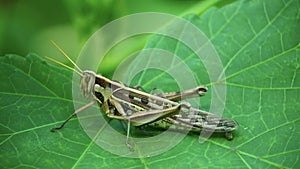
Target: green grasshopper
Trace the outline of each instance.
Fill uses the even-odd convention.
[[[72,114],[59,126],[51,129],[52,132],[63,128],[68,121],[79,113],[97,102],[100,103],[100,107],[108,118],[124,121],[127,123],[127,134],[126,145],[132,150],[129,140],[130,126],[141,126],[150,125],[159,126],[168,124],[170,126],[174,124],[176,126],[189,128],[194,131],[204,130],[222,133],[225,133],[226,138],[229,140],[233,139],[232,132],[237,129],[238,125],[234,120],[221,117],[212,113],[204,111],[191,107],[189,103],[180,101],[188,98],[204,96],[208,89],[204,86],[200,86],[192,89],[181,92],[177,92],[158,94],[150,94],[140,89],[140,87],[130,87],[125,85],[120,82],[111,80],[92,71],[87,70],[83,71],[74,63],[56,43],[52,42],[57,49],[76,67],[74,69],[63,64],[51,58],[47,57],[50,60],[77,72],[81,76],[80,83],[81,94],[86,98],[92,97],[93,99],[90,103],[78,109]]]

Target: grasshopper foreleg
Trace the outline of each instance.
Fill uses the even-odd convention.
[[[96,100],[94,100],[92,101],[86,105],[78,109],[65,120],[60,126],[52,128],[52,129],[49,131],[54,132],[57,130],[62,129],[67,122],[75,116],[82,111],[86,109],[95,103],[96,103]]]

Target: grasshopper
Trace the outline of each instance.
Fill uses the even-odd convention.
[[[225,137],[229,140],[233,139],[232,132],[237,129],[238,125],[234,120],[221,117],[212,113],[191,107],[191,105],[187,102],[178,102],[188,98],[204,96],[208,89],[204,86],[199,86],[193,89],[180,92],[176,92],[157,94],[150,94],[141,89],[141,87],[130,87],[120,82],[111,80],[92,71],[86,70],[82,71],[67,55],[55,42],[51,41],[56,48],[76,67],[72,68],[51,58],[47,57],[50,60],[68,68],[76,72],[81,76],[80,83],[80,88],[82,95],[86,98],[93,98],[91,102],[84,106],[78,109],[72,114],[59,126],[51,129],[52,132],[63,128],[68,121],[82,111],[98,102],[105,115],[110,119],[114,119],[124,121],[127,123],[127,135],[126,144],[130,150],[133,150],[129,140],[130,126],[143,126],[148,125],[161,126],[162,124],[165,126],[175,124],[176,126],[189,128],[194,131],[204,130],[222,133],[225,133]]]

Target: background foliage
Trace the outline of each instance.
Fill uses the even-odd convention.
[[[45,1],[33,0],[26,1],[18,0],[2,0],[0,4],[0,55],[11,53],[24,56],[30,52],[36,53],[42,56],[49,55],[54,57],[59,60],[64,61],[61,57],[56,57],[58,51],[50,44],[50,40],[53,40],[63,46],[63,47],[71,57],[76,58],[85,42],[94,32],[107,23],[113,20],[129,14],[141,12],[164,12],[180,16],[190,12],[201,13],[211,6],[216,5],[221,5],[232,2],[230,1],[222,2],[217,0],[205,1],[201,2],[195,1],[177,1],[167,0],[143,2],[138,0],[126,0],[122,1],[114,0],[90,0],[86,1],[60,0]],[[125,44],[119,44],[117,50],[112,51],[113,55],[109,57],[109,61],[105,62],[101,67],[101,71],[105,74],[110,74],[122,59],[127,56],[129,52],[143,48],[146,42],[145,38],[128,40]],[[120,56],[116,62],[112,61],[116,58],[112,56]],[[121,32],[123,28],[119,28]],[[126,47],[130,44],[130,48]]]
[[[164,168],[299,168],[300,136],[299,127],[300,115],[299,44],[300,10],[299,0],[256,0],[252,1],[221,2],[215,1],[188,2],[178,1],[159,1],[148,4],[137,1],[88,1],[84,2],[64,1],[50,1],[46,2],[34,1],[1,1],[1,27],[0,32],[1,55],[7,55],[0,58],[0,168]],[[233,118],[239,122],[240,127],[235,133],[235,139],[230,142],[221,137],[213,137],[203,144],[199,144],[197,136],[189,135],[173,149],[159,156],[137,159],[124,158],[110,154],[99,147],[82,131],[77,119],[73,119],[63,131],[50,134],[49,129],[58,124],[74,111],[72,101],[71,84],[72,72],[51,64],[37,55],[49,55],[54,58],[57,54],[49,43],[50,38],[56,41],[71,55],[75,57],[86,39],[98,28],[111,20],[127,14],[141,11],[161,11],[179,15],[190,14],[186,18],[200,28],[211,40],[220,56],[225,68],[227,85],[227,101],[224,116]],[[126,53],[144,47],[153,47],[165,49],[173,53],[183,53],[182,58],[187,58],[186,48],[175,41],[156,36],[149,39],[144,37],[133,39],[129,42],[131,47]],[[149,87],[153,85],[159,87],[166,81],[146,74],[138,80]],[[197,63],[184,60],[198,74],[199,84],[211,85],[206,77],[199,76],[206,73],[204,68],[197,69]],[[102,67],[101,72],[109,75],[119,61],[115,61],[107,67]],[[107,57],[109,62],[117,53],[112,51]],[[209,100],[209,95],[204,101],[204,109]],[[32,51],[38,54],[27,54]],[[128,44],[123,46],[128,48]]]

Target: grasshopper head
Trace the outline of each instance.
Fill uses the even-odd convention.
[[[80,80],[80,89],[82,94],[85,98],[89,98],[89,97],[94,95],[94,91],[95,81],[96,76],[95,72],[87,70],[85,70],[84,72],[83,70],[82,76]]]

